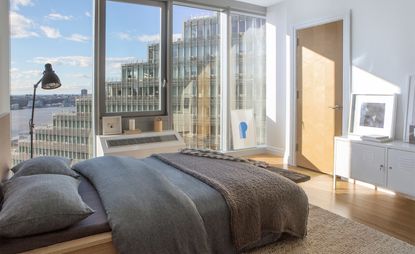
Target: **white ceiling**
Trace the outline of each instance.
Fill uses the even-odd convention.
[[[276,4],[285,0],[238,0],[236,1],[244,2],[261,6],[266,7],[268,7]]]

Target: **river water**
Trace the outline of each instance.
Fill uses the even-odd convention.
[[[12,139],[17,139],[21,135],[29,135],[29,122],[31,115],[31,109],[29,108],[27,109],[15,110],[11,110],[11,116],[12,128],[11,133]],[[52,125],[53,121],[52,113],[61,112],[75,112],[77,108],[73,107],[52,107],[48,108],[35,108],[34,120],[35,126],[41,126]]]

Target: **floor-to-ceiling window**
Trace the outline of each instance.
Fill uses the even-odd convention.
[[[218,8],[207,9],[175,3],[169,13],[169,5],[162,1],[120,1],[107,0],[94,2],[105,5],[104,12],[98,12],[100,18],[95,33],[98,42],[105,42],[99,50],[100,61],[95,63],[103,67],[97,75],[102,75],[97,85],[100,100],[100,116],[111,115],[121,115],[125,117],[155,116],[166,115],[168,108],[173,120],[173,128],[181,133],[189,147],[220,150],[233,148],[230,136],[225,134],[230,126],[229,116],[233,110],[253,110],[255,120],[257,144],[265,144],[265,19]],[[33,85],[40,77],[45,63],[51,63],[64,84],[57,90],[49,91],[38,89],[35,116],[35,155],[59,155],[79,160],[92,157],[92,98],[93,62],[92,55],[94,48],[93,39],[93,0],[55,1],[50,0],[20,1],[12,0],[10,16],[12,25],[11,101],[13,128],[12,139],[14,163],[28,158],[30,147],[28,139],[30,111]],[[166,87],[169,87],[170,105],[166,105]],[[172,42],[167,40],[170,31]],[[168,22],[170,12],[172,24]],[[166,75],[171,70],[171,77]]]
[[[172,69],[171,92],[171,106],[173,117],[173,128],[183,136],[188,147],[197,148],[221,149],[221,105],[220,58],[220,46],[221,42],[220,27],[220,15],[218,11],[214,11],[177,5],[173,6],[173,34],[171,67]]]
[[[266,134],[265,126],[266,122],[266,65],[266,47],[265,28],[266,22],[265,18],[238,14],[231,14],[231,34],[230,53],[229,94],[229,100],[230,111],[237,110],[252,110],[255,124],[256,141],[258,145],[265,144]]]
[[[174,5],[173,14],[172,73],[171,92],[174,129],[181,133],[189,147],[222,150],[224,144],[229,145],[227,149],[234,149],[231,141],[222,139],[221,133],[230,127],[230,122],[223,122],[222,119],[230,119],[230,114],[235,110],[241,110],[252,111],[255,124],[256,144],[265,144],[266,133],[265,128],[266,117],[265,98],[266,77],[265,68],[265,18],[226,12],[230,17],[230,25],[225,22],[221,23],[220,12],[179,5]],[[229,71],[222,72],[220,68],[228,68],[222,64],[221,50],[226,52],[228,56]],[[226,86],[228,96],[221,96],[222,86]],[[227,44],[221,43],[222,35],[227,36]],[[229,78],[221,78],[220,73],[225,73]],[[223,105],[228,105],[227,111],[222,111]],[[223,118],[222,114],[227,114],[227,118]],[[224,85],[220,82],[227,81]]]
[[[62,86],[55,90],[45,90],[39,85],[35,102],[34,128],[34,156],[50,155],[66,157],[76,161],[90,158],[92,154],[92,144],[93,140],[92,131],[92,82],[93,78],[92,63],[93,44],[92,39],[93,29],[92,12],[93,0],[74,0],[68,1],[58,0],[32,0],[22,1],[10,0],[11,40],[11,88],[10,86],[12,153],[13,165],[30,157],[29,120],[31,116],[33,86],[42,76],[45,63],[50,63],[61,80]]]

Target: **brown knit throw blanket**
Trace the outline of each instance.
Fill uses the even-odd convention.
[[[178,153],[172,154],[158,154],[153,156],[174,167],[198,179],[212,187],[222,194],[230,210],[231,231],[234,245],[238,251],[246,250],[258,243],[263,237],[277,237],[282,233],[288,233],[294,236],[301,237],[306,235],[308,211],[308,198],[302,189],[291,181],[279,175],[253,165],[242,162],[216,159],[207,157],[201,157]]]
[[[255,166],[263,168],[270,168],[269,164],[263,161],[252,160],[246,158],[229,155],[217,151],[206,149],[197,149],[185,148],[180,151],[180,153],[190,155],[202,157],[212,158],[217,159],[234,161],[248,163]]]

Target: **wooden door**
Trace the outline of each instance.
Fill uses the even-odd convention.
[[[296,161],[298,166],[322,172],[333,175],[334,142],[334,137],[342,135],[342,127],[343,53],[343,21],[334,22],[297,31],[296,67],[297,83],[297,128]]]

